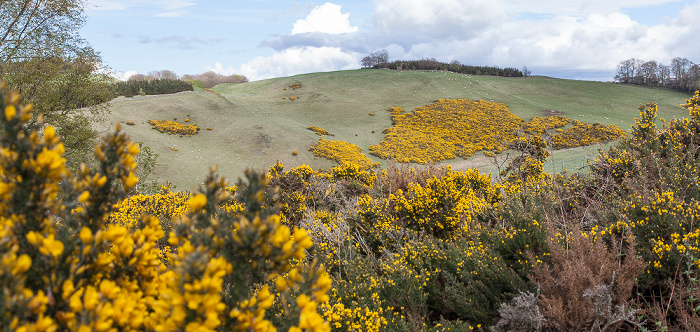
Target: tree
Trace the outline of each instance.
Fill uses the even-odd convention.
[[[134,74],[129,77],[127,81],[141,81],[145,80],[145,75],[141,74]]]
[[[361,61],[361,66],[364,68],[373,68],[371,67],[385,68],[388,63],[389,55],[387,51],[384,49],[373,53],[365,57]]]
[[[531,71],[525,66],[523,66],[522,73],[522,74],[524,77],[528,77],[531,76]]]
[[[2,0],[0,4],[0,62],[5,63],[32,59],[38,57],[43,57],[54,53],[57,49],[69,54],[79,54],[83,46],[83,41],[77,33],[84,24],[84,0]]]
[[[152,71],[148,73],[148,76],[152,76],[156,79],[168,79],[175,80],[179,79],[179,77],[175,72],[168,70],[163,70],[159,71]]]
[[[32,111],[33,119],[26,125],[40,129],[40,113],[46,123],[54,126],[66,145],[66,157],[69,167],[75,168],[82,162],[89,162],[92,157],[90,151],[94,144],[98,135],[90,124],[103,116],[108,110],[104,103],[112,97],[109,86],[112,80],[103,74],[94,74],[102,67],[100,57],[78,34],[85,21],[84,10],[85,0],[7,0],[0,2],[0,80],[6,81],[10,88],[20,92],[23,103],[31,103],[36,105]]]

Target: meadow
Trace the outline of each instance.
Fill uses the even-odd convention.
[[[125,130],[136,142],[145,142],[159,157],[154,176],[161,181],[169,180],[180,190],[188,190],[201,183],[203,174],[214,164],[218,164],[220,173],[233,179],[240,177],[246,168],[264,169],[278,160],[289,167],[305,164],[317,169],[329,169],[338,163],[314,156],[309,147],[318,142],[318,135],[305,128],[315,125],[336,135],[331,139],[343,141],[359,146],[372,161],[387,165],[386,161],[368,154],[369,147],[380,143],[383,138],[382,131],[391,126],[389,107],[400,107],[408,111],[430,104],[437,99],[477,99],[504,103],[512,113],[527,121],[534,116],[560,115],[586,123],[614,124],[627,131],[638,113],[638,104],[656,101],[660,118],[687,117],[687,112],[678,106],[688,95],[681,93],[600,82],[567,80],[544,77],[512,78],[461,75],[447,72],[368,70],[352,70],[335,72],[307,74],[238,84],[225,84],[212,88],[217,94],[202,90],[191,93],[130,98],[118,98],[110,102],[111,113],[108,120],[100,125],[105,132],[117,123],[135,122],[135,126],[126,126]],[[147,120],[172,120],[177,118],[181,124],[188,117],[203,130],[191,137],[168,136],[152,129]],[[572,169],[584,165],[586,157],[595,155],[596,147],[588,147],[554,151],[552,169]],[[494,170],[492,163],[479,152],[467,160],[461,158],[445,161],[438,165],[450,164],[457,170],[476,166],[485,171]],[[290,88],[296,83],[302,83],[299,89]]]

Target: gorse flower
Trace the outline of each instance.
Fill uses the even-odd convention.
[[[140,151],[118,128],[94,149],[98,164],[92,170],[83,165],[74,175],[65,168],[64,149],[52,127],[45,127],[43,137],[23,126],[31,107],[19,107],[17,94],[9,93],[0,103],[6,114],[0,121],[2,136],[0,140],[0,291],[3,313],[0,317],[2,329],[23,331],[82,330],[138,330],[161,331],[190,330],[205,331],[255,329],[275,330],[265,313],[280,297],[291,300],[299,296],[309,296],[316,304],[325,303],[330,285],[322,266],[315,264],[300,264],[313,244],[305,231],[280,224],[278,216],[260,210],[261,190],[267,183],[265,176],[249,172],[249,182],[232,188],[212,173],[198,193],[173,193],[166,190],[155,196],[136,195],[123,200],[136,183],[134,156]],[[317,312],[317,304],[282,316],[302,326],[323,330],[328,326]],[[288,293],[273,295],[266,283],[293,270],[306,277],[288,279]],[[161,224],[166,224],[170,230],[166,240],[166,235]],[[249,291],[257,286],[259,291],[251,295]],[[239,315],[249,309],[254,315]]]
[[[164,133],[172,134],[187,135],[192,135],[197,134],[200,128],[195,125],[185,125],[178,123],[174,121],[166,121],[168,120],[161,121],[153,120],[149,120],[148,123],[152,125],[154,129]],[[185,122],[189,122],[190,120],[186,118]]]

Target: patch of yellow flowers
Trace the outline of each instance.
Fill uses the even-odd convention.
[[[316,156],[323,157],[337,162],[340,164],[351,164],[359,166],[362,169],[370,169],[378,166],[381,164],[373,162],[362,152],[360,147],[351,143],[337,140],[327,140],[321,137],[318,142],[310,147],[309,150]]]
[[[161,121],[155,120],[149,120],[148,123],[152,125],[154,129],[164,133],[172,134],[187,135],[192,135],[197,134],[200,128],[195,125],[187,125],[178,123],[174,121],[165,120]],[[189,122],[189,118],[184,121]]]
[[[7,93],[0,101],[4,115],[0,120],[0,264],[1,329],[17,331],[117,331],[201,331],[242,330],[275,331],[265,312],[277,303],[295,301],[299,309],[285,311],[284,317],[294,325],[290,330],[327,331],[331,328],[316,310],[326,300],[331,280],[321,265],[305,262],[305,253],[313,244],[306,231],[281,225],[278,217],[258,209],[261,197],[259,191],[268,181],[264,175],[248,173],[249,185],[234,199],[227,183],[212,172],[199,192],[186,195],[166,195],[148,200],[140,196],[116,206],[137,183],[134,157],[140,150],[119,128],[105,137],[95,150],[98,165],[91,169],[83,165],[74,175],[65,168],[64,149],[52,126],[45,127],[43,136],[23,125],[31,119],[31,106],[20,107],[18,93]],[[154,213],[173,220],[166,245],[159,241],[166,235]],[[125,211],[140,201],[162,208]],[[270,291],[270,286],[277,284],[277,292]],[[175,200],[164,204],[162,198]]]
[[[467,158],[479,151],[486,151],[490,153],[499,153],[505,150],[510,142],[519,137],[519,132],[524,131],[532,135],[541,136],[547,134],[547,130],[557,129],[558,134],[551,135],[551,146],[555,149],[574,147],[616,140],[626,136],[625,132],[615,125],[606,126],[601,124],[587,124],[560,116],[534,117],[526,123],[510,111],[505,104],[487,101],[461,99],[457,100],[439,99],[430,105],[419,107],[410,112],[398,107],[393,107],[389,109],[393,126],[384,130],[385,137],[380,144],[370,146],[369,153],[384,159],[391,159],[401,163],[414,163],[423,164],[457,158]],[[560,129],[573,122],[573,127],[565,130]]]

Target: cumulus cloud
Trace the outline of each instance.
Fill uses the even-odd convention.
[[[501,6],[494,6],[494,0],[477,0],[471,1],[449,0],[387,0],[376,2],[372,19],[373,26],[379,33],[424,40],[451,38],[472,38],[503,22],[506,18],[505,12]]]
[[[700,48],[687,46],[700,31],[700,1],[688,4],[676,15],[657,24],[642,24],[626,13],[629,9],[640,8],[647,10],[678,0],[575,0],[563,2],[559,0],[430,0],[383,0],[374,2],[373,12],[361,30],[349,23],[349,13],[344,13],[339,5],[329,3],[313,8],[305,18],[294,23],[291,33],[274,36],[261,42],[259,46],[271,48],[278,53],[271,56],[256,58],[238,68],[215,68],[223,73],[227,70],[257,79],[308,72],[357,68],[359,59],[376,50],[387,49],[391,60],[433,58],[447,62],[456,60],[466,64],[521,68],[526,65],[536,74],[552,74],[558,72],[586,77],[586,73],[607,79],[611,79],[619,62],[633,57],[648,60],[656,60],[668,64],[673,57],[686,57],[696,61],[700,54]]]
[[[303,19],[298,20],[294,23],[291,34],[293,35],[297,34],[315,32],[319,32],[331,34],[338,34],[354,32],[358,31],[358,27],[350,25],[349,18],[349,13],[341,13],[341,6],[333,3],[326,3],[317,7],[316,7]]]
[[[230,67],[225,67],[220,63],[216,63],[212,66],[205,68],[206,72],[210,70],[223,75],[240,74],[245,76],[251,80],[259,80],[268,78],[289,76],[304,73],[329,71],[351,69],[355,69],[359,67],[358,59],[359,54],[348,53],[337,47],[298,47],[296,48],[290,48],[267,57],[257,57],[247,63],[242,64],[239,68]]]
[[[690,47],[677,47],[680,41],[687,43],[700,28],[697,18],[700,13],[700,4],[686,5],[679,15],[678,19],[668,20],[663,24],[648,26],[635,21],[622,9],[661,5],[673,0],[625,0],[612,2],[605,0],[576,0],[564,2],[556,0],[511,0],[466,1],[450,0],[386,0],[376,2],[371,21],[376,33],[392,36],[392,42],[385,44],[397,50],[389,52],[391,58],[418,59],[425,57],[434,57],[441,61],[457,60],[469,64],[519,67],[526,65],[530,68],[550,69],[555,68],[580,71],[613,71],[620,61],[633,57],[652,60],[668,61],[675,56],[687,57],[700,55],[700,50]]]

